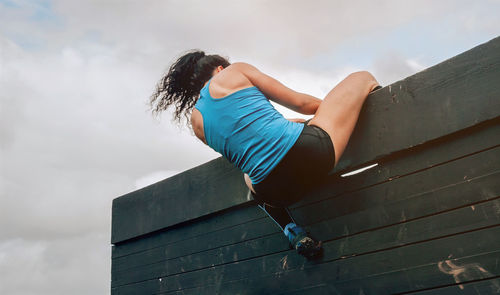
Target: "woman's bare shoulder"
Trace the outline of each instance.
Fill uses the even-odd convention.
[[[219,73],[212,78],[209,88],[210,95],[215,98],[218,98],[226,96],[236,91],[249,87],[254,86],[252,83],[242,71],[240,63],[234,63],[229,66]]]
[[[231,67],[239,70],[251,68],[253,68],[255,67],[250,64],[245,62],[237,62],[233,63],[227,68]]]
[[[253,67],[249,64],[241,62],[237,62],[230,65],[217,75],[215,76],[213,80],[228,84],[235,84],[250,83],[250,82],[244,73]]]

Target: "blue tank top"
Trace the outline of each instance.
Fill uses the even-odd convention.
[[[222,98],[213,99],[208,91],[211,79],[200,91],[200,97],[194,107],[202,113],[205,139],[208,145],[214,150],[222,155],[249,176],[253,184],[257,184],[265,178],[293,146],[303,129],[305,125],[287,120],[274,108],[270,102],[258,88],[254,86],[240,90]]]

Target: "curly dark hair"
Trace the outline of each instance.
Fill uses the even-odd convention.
[[[206,55],[202,50],[191,50],[186,53],[176,60],[170,67],[168,73],[157,83],[156,90],[150,98],[149,102],[153,115],[158,115],[163,111],[173,105],[175,109],[173,120],[181,123],[183,114],[189,126],[189,117],[194,106],[199,98],[199,94],[203,86],[212,76],[213,70],[220,66],[226,67],[230,65],[229,61],[225,58],[218,55]]]

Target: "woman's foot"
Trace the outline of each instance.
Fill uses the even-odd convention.
[[[321,241],[316,241],[312,238],[309,235],[305,230],[298,226],[294,223],[290,223],[284,228],[284,233],[289,240],[293,248],[296,249],[297,253],[309,259],[312,259],[318,257],[322,254],[322,245]]]

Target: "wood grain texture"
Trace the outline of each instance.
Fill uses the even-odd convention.
[[[370,219],[358,217],[365,228],[357,232],[348,232],[347,227],[343,226],[344,231],[335,236],[329,235],[331,231],[325,229],[337,226],[342,228],[335,219],[309,226],[310,230],[317,236],[328,236],[330,240],[324,240],[325,256],[323,260],[343,259],[385,249],[459,233],[490,226],[500,224],[500,214],[498,210],[500,206],[500,199],[496,198],[485,202],[476,202],[471,205],[454,209],[430,216],[402,222],[399,214],[395,212],[392,223],[386,224],[377,223],[370,224]],[[168,259],[158,254],[156,263],[145,263],[137,267],[132,267],[114,274],[113,286],[117,286],[127,283],[139,282],[157,277],[164,277],[202,269],[255,258],[275,253],[288,251],[289,246],[281,231],[255,239],[204,251],[177,258]],[[410,208],[408,213],[416,215],[418,208]],[[488,186],[494,186],[492,182]],[[500,193],[500,187],[496,192]],[[406,206],[411,205],[410,201]]]
[[[452,284],[446,286],[424,290],[401,293],[402,294],[429,295],[454,295],[458,294],[463,295],[500,294],[500,276],[498,276],[488,279],[481,279],[474,281],[465,282]]]
[[[142,189],[133,192],[113,200],[112,213],[112,233],[111,242],[115,243],[152,232],[182,222],[193,219],[237,205],[247,201],[247,190],[241,189],[245,186],[242,174],[234,166],[224,159],[216,159],[172,177]]]
[[[370,187],[366,192],[367,199],[356,203],[364,206],[353,206],[345,201],[359,198],[358,192],[346,196],[344,201],[339,201],[347,210],[330,216],[320,212],[315,214],[329,216],[327,220],[308,225],[311,232],[324,241],[325,256],[322,261],[330,261],[357,256],[427,240],[500,224],[500,202],[498,198],[500,194],[499,171],[495,171],[498,167],[498,161],[491,161],[498,155],[497,150],[492,149],[436,167],[421,172],[417,174],[401,177],[399,186],[413,193],[409,198],[400,193],[393,194],[394,200],[386,199],[386,189],[378,189],[381,185]],[[253,260],[257,270],[248,268],[245,274],[262,272],[261,264],[277,265],[284,255],[288,256],[288,269],[292,269],[294,262],[304,260],[292,251],[288,251],[288,245],[280,232],[265,232],[276,227],[271,224],[263,224],[251,229],[253,234],[262,237],[248,242],[225,246],[214,250],[212,240],[225,240],[232,235],[222,232],[217,236],[206,238],[207,250],[168,260],[167,252],[176,252],[178,248],[189,254],[200,249],[200,245],[184,240],[181,247],[164,248],[165,254],[154,254],[156,250],[151,251],[152,258],[157,259],[157,263],[139,265],[144,259],[144,255],[132,255],[122,258],[140,266],[115,273],[114,286],[150,280],[161,277],[169,286],[193,287],[190,282],[197,284],[206,281],[212,281],[226,273],[233,263],[239,265]],[[440,182],[431,182],[436,174],[449,174],[448,180]],[[476,167],[466,180],[462,177],[465,167]],[[379,205],[369,199],[381,198]],[[408,183],[419,183],[418,187],[406,185]]]
[[[190,221],[189,224],[182,224],[178,226],[168,228],[168,230],[163,230],[147,235],[143,236],[139,239],[129,240],[125,242],[116,244],[112,250],[112,257],[113,259],[147,250],[170,245],[170,244],[204,235],[210,234],[216,232],[255,220],[261,219],[267,217],[263,211],[256,206],[252,205],[235,208],[234,210],[227,210],[214,214],[207,218],[203,218]]]
[[[499,225],[449,236],[400,245],[345,258],[330,259],[319,263],[307,261],[292,251],[280,253],[232,264],[224,265],[187,273],[117,287],[113,289],[113,294],[132,294],[138,290],[143,290],[145,294],[164,294],[177,291],[189,292],[190,289],[197,289],[200,294],[209,294],[205,290],[216,290],[218,294],[274,294],[278,292],[289,292],[312,285],[327,284],[333,286],[343,294],[358,294],[362,289],[365,294],[391,294],[457,283],[452,270],[471,267],[478,271],[467,276],[458,278],[459,283],[494,277],[500,275],[500,266],[497,262],[500,257],[500,250],[498,246]]]

